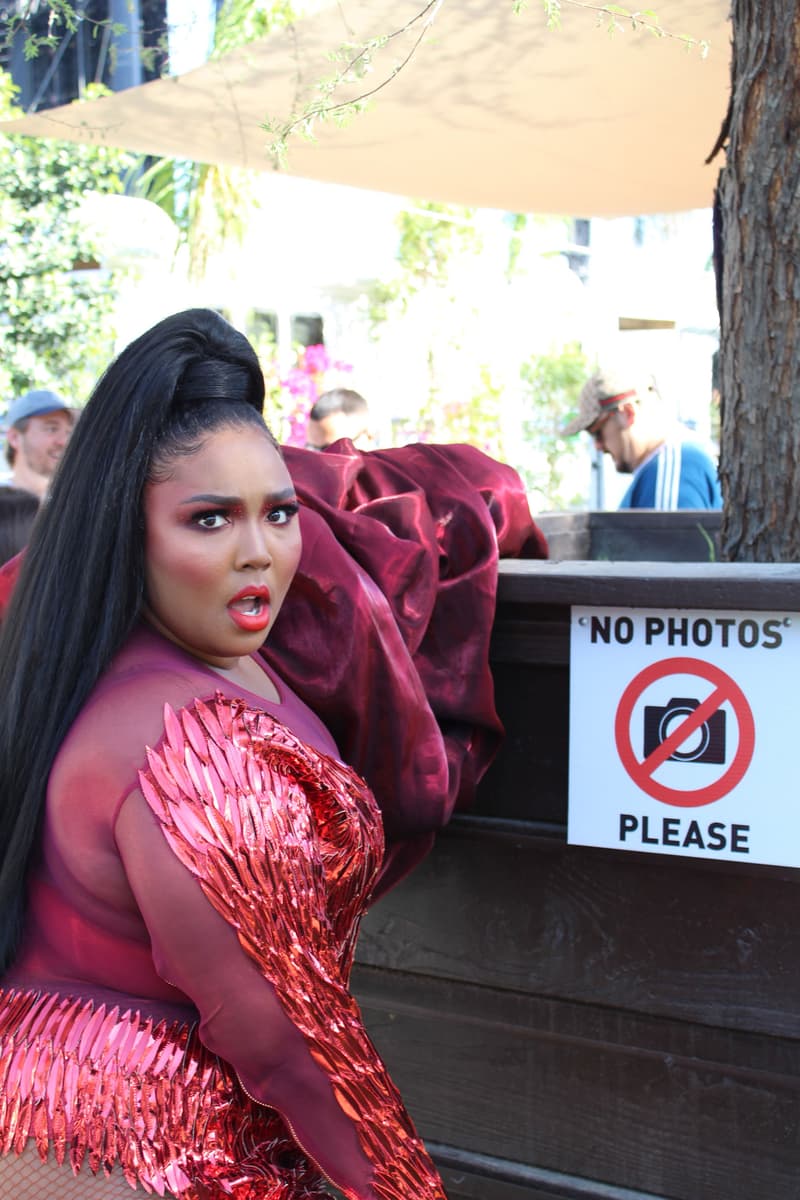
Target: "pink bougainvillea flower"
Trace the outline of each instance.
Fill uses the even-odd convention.
[[[289,415],[287,419],[289,430],[286,440],[286,444],[299,447],[305,447],[307,442],[307,413],[296,412]]]
[[[282,385],[295,397],[307,397],[313,402],[318,395],[314,379],[299,367],[292,367]]]
[[[322,374],[329,369],[331,362],[329,355],[326,348],[323,344],[313,344],[305,347],[303,354],[303,361],[307,371],[316,374]]]
[[[279,382],[281,388],[291,399],[290,411],[282,413],[289,432],[285,440],[288,445],[305,447],[307,440],[308,412],[322,393],[335,384],[326,382],[325,373],[331,369],[341,372],[352,371],[352,365],[339,361],[332,361],[325,346],[321,343],[297,349],[297,362]]]

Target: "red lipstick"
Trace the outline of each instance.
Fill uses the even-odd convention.
[[[271,615],[270,604],[270,592],[268,587],[264,585],[256,585],[244,588],[229,601],[227,607],[230,617],[237,626],[247,632],[259,632],[264,630],[268,627]]]

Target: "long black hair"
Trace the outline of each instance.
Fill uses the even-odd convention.
[[[7,969],[17,951],[24,913],[26,875],[36,848],[50,770],[57,751],[95,683],[131,631],[141,609],[144,587],[144,540],[141,502],[144,485],[154,468],[178,453],[190,453],[215,426],[263,424],[264,381],[256,354],[245,337],[212,310],[194,309],[166,318],[128,346],[102,375],[73,433],[35,527],[0,637],[0,971]]]

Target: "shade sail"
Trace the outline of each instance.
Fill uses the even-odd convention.
[[[292,175],[432,199],[518,211],[596,216],[678,211],[710,205],[719,164],[704,165],[727,107],[730,44],[727,0],[653,0],[662,29],[711,43],[707,58],[670,36],[661,37],[627,26],[610,36],[591,8],[564,3],[561,29],[548,30],[541,0],[532,0],[516,15],[511,0],[445,0],[429,33],[402,70],[379,91],[369,109],[340,127],[329,121],[315,125],[316,141],[290,138],[286,170]],[[343,43],[397,30],[422,7],[422,0],[339,0],[296,24],[184,74],[150,83],[99,100],[56,108],[1,126],[8,131],[114,145],[148,153],[265,170],[272,169],[264,118],[283,120],[294,110],[296,97],[314,98],[314,85],[334,72],[329,54]],[[416,26],[381,49],[361,88],[374,88],[410,50],[419,30]]]

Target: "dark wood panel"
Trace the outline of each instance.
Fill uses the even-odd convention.
[[[800,1192],[800,870],[566,846],[570,604],[799,611],[800,565],[502,563],[492,653],[498,710],[508,732],[505,745],[481,785],[474,813],[457,817],[417,872],[379,903],[364,923],[354,980],[367,1020],[445,1174],[450,1200],[795,1200]]]
[[[358,994],[376,1009],[397,1014],[433,1013],[442,1021],[452,1016],[464,1022],[464,1027],[496,1025],[526,1038],[535,1030],[537,1037],[568,1043],[576,1042],[658,1056],[672,1064],[705,1062],[711,1067],[754,1078],[789,1077],[800,1087],[800,1037],[782,1037],[698,1025],[685,1021],[644,1015],[606,1007],[495,989],[446,979],[404,973],[397,975],[359,962],[352,977]]]
[[[585,560],[694,562],[709,563],[719,559],[719,536],[721,512],[707,510],[666,512],[637,510],[610,511],[545,513],[538,515],[537,520],[548,541],[551,560]]]
[[[520,819],[567,823],[569,675],[566,665],[531,666],[512,662],[493,662],[497,706],[505,727],[505,739],[502,747],[480,784],[474,808],[475,812]]]
[[[567,606],[537,606],[535,620],[515,606],[503,606],[498,612],[494,623],[490,651],[492,665],[511,663],[518,667],[526,663],[569,666],[570,612]]]
[[[442,1174],[450,1200],[661,1200],[653,1194],[611,1186],[598,1182],[458,1149],[437,1143],[429,1143],[429,1147]]]
[[[504,560],[499,564],[498,597],[499,605],[609,605],[665,608],[670,607],[800,611],[800,564],[709,564],[642,562],[567,562]]]
[[[796,1200],[800,1162],[800,1083],[797,1042],[769,1046],[774,1039],[729,1035],[726,1050],[712,1031],[713,1058],[705,1055],[703,1033],[677,1022],[626,1023],[624,1016],[580,1006],[544,1006],[527,998],[447,981],[395,976],[361,969],[354,981],[370,1032],[387,1061],[424,1138],[490,1156],[678,1200]]]
[[[726,1028],[800,1037],[800,871],[750,868],[748,874],[728,864],[587,849],[503,832],[469,822],[452,826],[440,838],[430,857],[405,881],[376,905],[365,921],[359,945],[359,960],[372,966],[670,1017]]]

